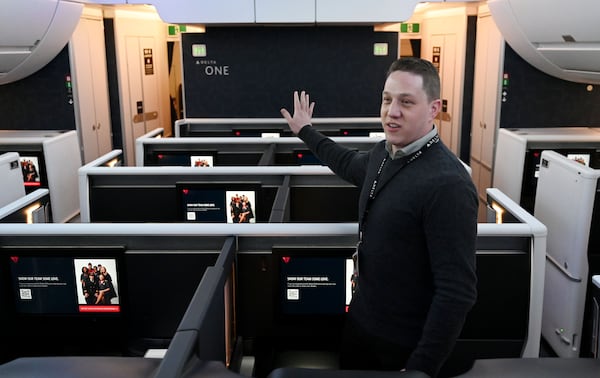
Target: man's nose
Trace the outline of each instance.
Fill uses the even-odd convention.
[[[399,101],[393,99],[390,105],[389,110],[388,112],[390,116],[396,117],[400,117],[402,114],[401,106],[400,105]]]

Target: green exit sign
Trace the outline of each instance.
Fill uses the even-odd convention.
[[[195,57],[205,57],[207,56],[206,45],[204,44],[192,44],[192,56]]]
[[[186,32],[187,26],[185,25],[168,25],[168,35],[171,36],[175,36],[179,34],[179,33]]]
[[[400,32],[405,33],[418,33],[420,30],[420,24],[418,23],[401,23],[400,26]]]
[[[373,52],[375,56],[387,56],[388,54],[388,44],[386,43],[375,43]]]

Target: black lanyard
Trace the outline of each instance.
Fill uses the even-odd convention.
[[[378,184],[385,165],[390,155],[386,155],[382,161],[379,167],[375,178],[374,179],[369,192],[369,196],[367,202],[363,215],[359,230],[359,243],[362,242],[362,237],[364,225],[365,224],[369,209],[374,199],[375,199],[377,186]],[[410,155],[405,159],[403,164],[397,169],[399,170],[405,167],[409,164],[413,162],[421,156],[428,149],[433,145],[440,141],[439,135],[436,134],[422,147],[417,151]]]
[[[375,178],[372,184],[371,189],[369,193],[369,197],[368,204],[375,198],[375,191],[380,177],[383,170],[384,166],[388,159],[388,155],[386,155],[382,161],[379,167]]]

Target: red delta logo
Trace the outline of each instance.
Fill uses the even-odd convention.
[[[13,263],[17,263],[19,259],[19,257],[17,256],[11,256],[10,258]]]
[[[287,264],[292,259],[288,256],[284,256],[283,258],[282,256],[282,261]]]

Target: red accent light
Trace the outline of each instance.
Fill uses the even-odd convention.
[[[183,189],[182,191],[184,195],[187,195],[189,193],[189,189]]]
[[[158,154],[158,159],[163,159],[164,157],[164,155],[162,154]]]
[[[303,158],[303,154],[302,153],[298,153],[297,156],[298,159],[302,159]]]
[[[344,135],[348,135],[350,133],[347,131],[343,131],[343,133]]]
[[[86,313],[119,313],[120,311],[120,306],[118,305],[80,305],[79,308],[79,312]]]
[[[282,261],[287,264],[292,259],[288,256],[284,256],[283,258],[282,256]]]
[[[238,136],[242,135],[241,134],[241,132],[239,131],[235,131],[235,135]]]
[[[41,186],[41,183],[39,182],[24,182],[24,186],[29,187],[37,187]]]
[[[534,154],[533,154],[535,158],[541,157],[540,156],[540,152],[534,152]]]
[[[10,258],[13,263],[17,263],[19,259],[19,257],[17,256],[11,256]]]

